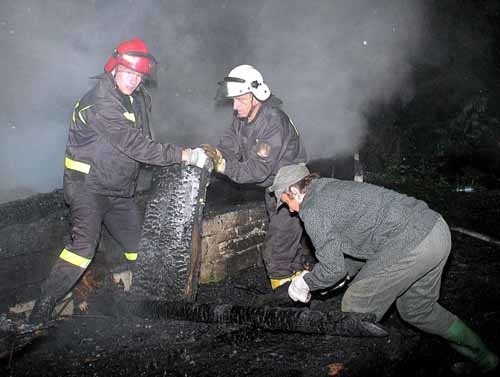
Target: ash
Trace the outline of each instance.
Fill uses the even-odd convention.
[[[406,376],[410,377],[441,376],[474,375],[474,371],[456,367],[466,361],[441,339],[421,332],[404,323],[392,307],[381,323],[390,332],[386,338],[361,338],[280,332],[245,326],[147,318],[136,315],[129,308],[134,298],[120,287],[113,284],[104,267],[95,262],[87,274],[88,279],[82,279],[74,291],[75,299],[86,303],[87,310],[59,320],[46,337],[36,339],[21,351],[0,360],[0,376],[267,376],[352,376]],[[440,302],[467,322],[483,339],[496,354],[500,353],[500,246],[453,231],[453,247],[443,276]],[[258,305],[262,298],[271,293],[264,269],[255,265],[253,268],[235,273],[222,282],[199,286],[196,302],[203,303],[246,305]],[[450,222],[491,235],[499,234],[498,209],[500,206],[500,195],[495,192],[482,201],[478,200],[479,194],[472,194],[470,206],[455,200],[443,201],[447,208],[438,208]],[[329,311],[339,310],[342,292],[334,296],[310,302],[310,309]],[[93,277],[101,282],[96,283],[89,278]]]
[[[265,331],[257,328],[224,324],[211,324],[185,321],[144,319],[125,310],[130,296],[106,278],[105,282],[87,296],[88,310],[77,315],[60,319],[47,337],[37,339],[21,352],[0,361],[0,375],[7,376],[324,376],[334,375],[336,365],[342,368],[337,376],[453,376],[453,365],[465,361],[440,339],[423,333],[404,324],[393,308],[381,322],[389,331],[388,338],[358,338]],[[441,302],[470,323],[479,332],[494,351],[498,352],[500,345],[499,289],[500,247],[453,232],[454,246],[443,280]],[[240,272],[217,284],[201,285],[198,292],[197,302],[251,305],[270,291],[263,268],[256,267]],[[323,301],[313,301],[310,306],[316,310],[339,310],[342,292]]]

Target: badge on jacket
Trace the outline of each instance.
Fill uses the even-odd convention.
[[[257,152],[256,152],[259,157],[265,158],[269,157],[269,156],[271,152],[271,147],[269,144],[262,142],[259,141],[259,139],[256,139],[257,147]]]

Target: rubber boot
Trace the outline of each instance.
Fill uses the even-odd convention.
[[[479,368],[483,372],[488,372],[494,370],[498,364],[498,357],[488,349],[477,334],[473,331],[461,320],[457,319],[452,323],[447,332],[447,340],[451,341],[451,346],[458,352],[473,361]]]
[[[29,317],[28,323],[34,325],[43,324],[45,327],[51,319],[52,313],[56,305],[57,301],[55,297],[51,296],[43,296],[37,300]]]

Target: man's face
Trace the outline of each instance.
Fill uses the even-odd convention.
[[[245,118],[249,117],[252,107],[256,105],[254,97],[252,93],[247,93],[240,96],[233,98],[233,109],[237,114],[237,118]]]
[[[295,195],[290,194],[286,193],[282,193],[281,196],[281,201],[285,203],[288,207],[290,212],[299,212],[300,206],[300,202]]]
[[[124,66],[119,65],[116,70],[115,77],[115,82],[119,90],[125,95],[131,95],[135,91],[142,81],[143,75],[132,70]]]

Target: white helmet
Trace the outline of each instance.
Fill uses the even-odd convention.
[[[270,97],[271,93],[270,89],[266,83],[264,83],[263,77],[259,71],[250,65],[239,65],[230,71],[227,77],[223,78],[226,85],[226,96],[230,98],[239,96],[250,92],[260,101],[265,101]]]

